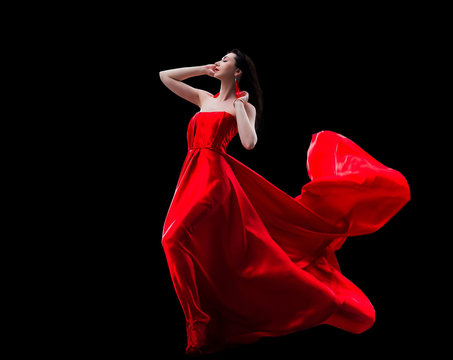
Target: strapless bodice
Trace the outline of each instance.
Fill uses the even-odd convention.
[[[210,149],[222,152],[226,152],[227,147],[232,138],[236,135],[238,131],[235,117],[230,113],[222,111],[214,111],[212,112],[197,112],[192,118],[189,123],[187,131],[187,140],[189,150],[199,148],[203,148]]]

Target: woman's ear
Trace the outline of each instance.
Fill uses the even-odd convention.
[[[240,79],[240,78],[242,74],[242,70],[240,69],[236,69],[235,73],[234,71],[234,76]]]

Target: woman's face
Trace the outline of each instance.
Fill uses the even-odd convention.
[[[215,71],[214,77],[220,79],[234,78],[235,74],[239,72],[240,71],[236,66],[235,62],[236,54],[232,53],[228,53],[219,61],[215,62],[216,68],[215,66],[214,73]]]

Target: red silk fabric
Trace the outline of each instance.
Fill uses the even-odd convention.
[[[311,181],[302,187],[301,194],[293,198],[226,153],[228,143],[237,133],[236,118],[227,112],[197,112],[191,120],[187,130],[188,151],[164,225],[162,242],[175,290],[185,314],[187,333],[187,353],[212,353],[233,345],[253,342],[264,336],[279,336],[322,324],[328,324],[353,333],[360,333],[370,328],[374,322],[374,308],[364,293],[341,273],[334,252],[339,249],[347,237],[374,232],[390,220],[410,199],[409,185],[402,174],[381,164],[350,140],[334,132],[326,131],[314,134],[308,152],[307,167]]]
[[[239,86],[238,87],[238,82],[235,78],[235,90],[236,98],[239,98],[240,96],[240,91],[241,93]]]

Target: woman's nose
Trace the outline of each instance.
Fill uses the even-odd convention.
[[[216,64],[214,65],[219,66],[219,63],[221,62],[218,61],[214,63]]]

